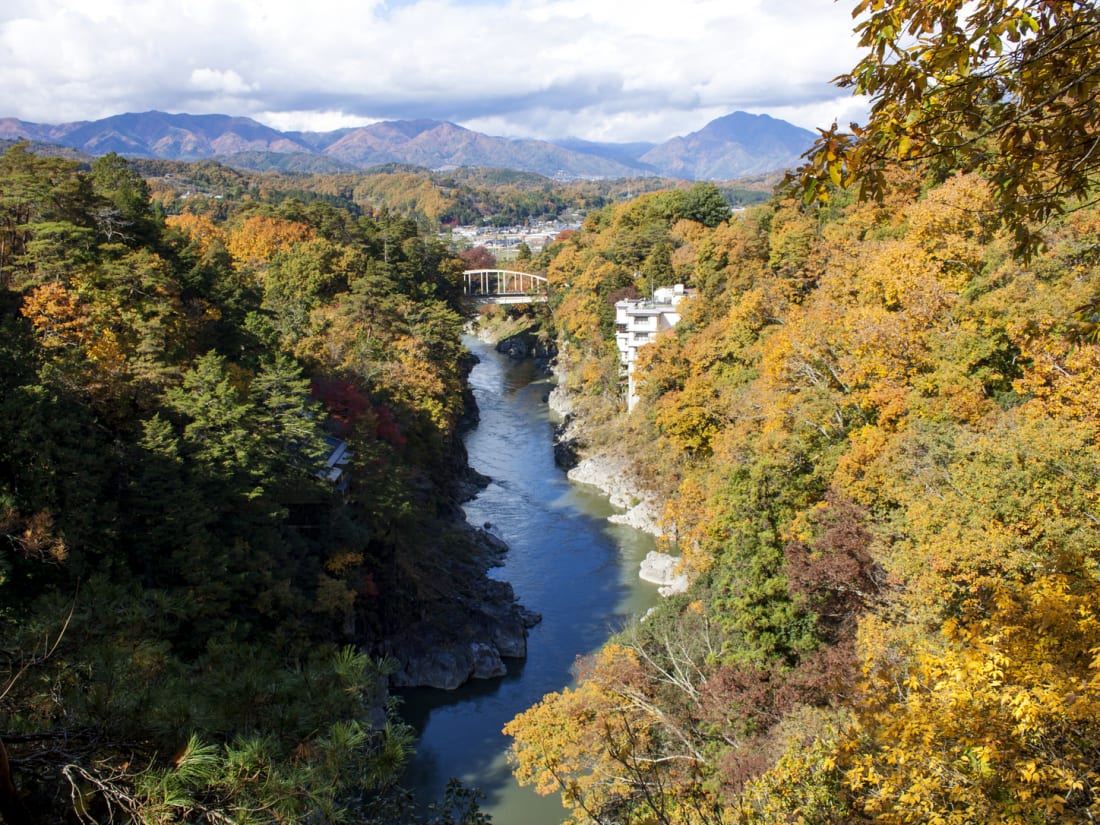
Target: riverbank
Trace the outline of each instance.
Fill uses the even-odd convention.
[[[508,673],[506,660],[526,658],[528,632],[542,618],[519,603],[510,582],[490,578],[489,569],[500,566],[509,547],[486,529],[463,523],[454,523],[444,540],[449,561],[439,572],[439,597],[422,604],[420,618],[390,635],[385,642],[384,653],[399,665],[390,678],[392,687],[428,687],[452,691],[470,680],[498,678]]]
[[[612,505],[626,512],[609,517],[612,522],[628,525],[657,537],[663,535],[659,522],[662,502],[639,482],[632,461],[628,458],[605,449],[593,449],[584,421],[576,413],[576,406],[566,387],[565,376],[557,374],[558,381],[547,400],[551,409],[562,421],[555,434],[555,453],[571,481],[595,486],[606,495]]]
[[[559,464],[566,467],[571,481],[592,486],[606,495],[612,505],[625,511],[608,517],[609,522],[630,526],[660,539],[664,534],[661,521],[662,502],[659,497],[640,483],[633,460],[607,450],[591,449],[583,421],[574,411],[574,403],[565,389],[566,381],[560,380],[548,398],[548,405],[563,421],[556,432],[555,453]],[[638,574],[642,580],[659,585],[658,592],[663,596],[686,592],[688,585],[687,576],[679,570],[679,557],[654,550],[649,552],[641,563]]]

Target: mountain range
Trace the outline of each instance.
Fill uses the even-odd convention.
[[[215,159],[228,165],[255,170],[342,172],[391,163],[411,164],[435,170],[466,166],[509,168],[564,179],[625,177],[655,175],[696,180],[727,180],[796,166],[816,136],[811,132],[770,116],[737,112],[710,122],[699,131],[661,143],[600,143],[572,139],[549,141],[488,136],[448,122],[429,120],[390,121],[326,132],[281,132],[249,118],[220,115],[188,115],[154,111],[111,116],[100,120],[47,125],[0,117],[0,139],[23,139],[54,144],[95,156],[115,152],[123,156],[183,160]]]

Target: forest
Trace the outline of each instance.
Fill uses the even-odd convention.
[[[186,210],[218,214],[223,200],[230,203],[247,196],[274,203],[290,198],[308,203],[317,200],[355,214],[389,211],[415,221],[422,231],[436,231],[459,225],[490,226],[516,226],[532,221],[547,221],[624,201],[639,193],[670,188],[689,188],[689,182],[657,177],[591,180],[560,183],[536,174],[503,169],[463,168],[446,171],[432,171],[411,165],[390,164],[355,173],[337,174],[294,174],[260,173],[211,161],[190,163],[160,160],[134,159],[132,168],[148,180],[152,197],[169,212]],[[770,175],[729,182],[721,187],[728,202],[739,205],[765,202],[780,175]]]
[[[732,215],[706,189],[653,193],[590,213],[581,230],[542,253],[562,342],[563,373],[592,448],[634,458],[638,477],[664,502],[665,541],[691,579],[690,588],[577,664],[577,684],[548,696],[508,724],[517,778],[545,793],[560,792],[572,823],[951,823],[1092,823],[1100,816],[1100,386],[1100,211],[1097,207],[1100,21],[1094,5],[1074,3],[929,3],[858,2],[856,13],[868,57],[843,81],[873,99],[871,120],[850,134],[827,129],[801,169],[767,203]],[[676,282],[692,290],[676,327],[638,353],[639,404],[628,416],[614,336],[614,301]]]
[[[114,153],[88,162],[44,155],[16,143],[0,157],[0,619],[0,820],[13,825],[36,822],[479,822],[475,790],[454,786],[443,800],[414,802],[399,782],[414,739],[386,688],[401,666],[394,649],[442,624],[467,625],[483,598],[511,598],[509,588],[482,588],[486,549],[468,532],[459,505],[472,484],[460,435],[473,416],[465,377],[472,363],[462,344],[462,271],[485,250],[453,250],[438,236],[422,199],[435,185],[423,171],[392,169],[377,174],[392,189],[341,188],[332,176],[249,175],[212,163],[129,162]],[[525,187],[536,187],[515,218],[536,213],[545,182],[488,171],[462,174],[496,193],[482,207],[499,211]],[[558,207],[582,208],[581,196],[551,193]]]
[[[397,782],[414,739],[387,696],[387,677],[394,667],[380,644],[433,601],[438,577],[475,551],[455,527],[456,488],[467,468],[458,433],[466,410],[467,355],[460,342],[461,259],[396,213],[356,214],[317,199],[263,198],[252,191],[169,210],[125,159],[109,154],[85,166],[14,147],[0,156],[0,726],[0,819],[10,825],[58,822],[474,822],[479,817],[472,793],[456,786],[443,801],[415,811]],[[351,460],[334,463],[341,446]]]

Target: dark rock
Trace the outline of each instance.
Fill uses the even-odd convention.
[[[529,629],[539,624],[542,620],[542,615],[536,612],[521,607],[519,611],[521,619],[526,627]]]
[[[510,336],[499,341],[496,346],[497,351],[510,357],[519,360],[527,358],[534,358],[544,370],[558,354],[556,344],[540,335],[537,326]]]
[[[553,445],[555,464],[563,469],[567,470],[571,469],[577,465],[579,461],[579,457],[575,443],[571,441],[556,441]]]
[[[572,415],[567,415],[562,422],[555,430],[553,446],[555,462],[559,467],[568,471],[578,465],[580,458],[580,452],[584,445],[577,439],[568,436],[573,417]]]
[[[497,351],[515,360],[521,360],[531,356],[531,348],[530,341],[524,332],[519,335],[501,340],[496,346]]]
[[[510,583],[489,578],[483,574],[509,550],[506,542],[485,530],[466,525],[460,534],[464,538],[461,547],[473,547],[477,565],[449,583],[452,589],[445,597],[423,606],[420,620],[391,635],[385,642],[383,653],[397,661],[398,668],[390,680],[395,687],[425,686],[451,690],[472,678],[483,679],[501,677],[506,671],[503,658],[525,658],[527,650],[527,631],[542,618],[518,604]]]
[[[494,567],[507,552],[509,548],[506,542],[498,536],[489,532],[483,528],[478,528],[477,531],[478,538],[487,554],[487,558]]]
[[[446,690],[454,690],[469,679],[473,672],[473,657],[468,647],[450,646],[412,652],[408,650],[394,654],[402,666],[391,678],[391,683],[396,687],[430,687]]]
[[[470,678],[483,679],[495,678],[507,674],[507,669],[501,658],[501,651],[490,645],[476,642],[471,644],[470,651],[473,665]]]
[[[454,484],[454,493],[457,505],[469,501],[474,498],[491,483],[491,478],[468,467],[465,472]],[[464,514],[458,516],[464,519]]]

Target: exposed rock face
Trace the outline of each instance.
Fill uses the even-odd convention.
[[[425,686],[451,690],[471,679],[497,678],[507,673],[504,659],[526,657],[528,629],[541,621],[541,616],[525,609],[516,601],[512,587],[509,583],[485,577],[483,571],[481,576],[455,578],[453,585],[461,590],[425,606],[422,618],[386,640],[384,652],[397,661],[399,668],[391,677],[391,684],[396,687]],[[485,530],[469,527],[470,532],[482,549],[481,561],[486,571],[508,549],[505,543]]]
[[[460,502],[469,500],[473,498],[490,483],[491,479],[471,468],[467,468],[465,473],[455,482],[456,492]],[[489,533],[489,539],[504,543]]]
[[[576,467],[580,460],[580,455],[585,445],[583,434],[573,411],[573,405],[568,394],[558,384],[546,398],[549,408],[561,418],[561,423],[555,428],[554,439],[554,449],[555,463],[564,470],[568,471]]]
[[[573,404],[567,392],[559,385],[555,386],[549,395],[547,401],[550,409],[560,416],[563,420],[569,418],[573,412]]]
[[[664,535],[659,523],[661,503],[637,483],[629,460],[604,453],[584,454],[585,445],[583,428],[573,413],[573,405],[568,393],[559,386],[550,393],[548,404],[564,419],[555,434],[555,459],[559,465],[567,469],[570,480],[595,486],[607,495],[611,505],[625,509],[623,513],[610,516],[608,521],[627,525],[657,536]],[[667,554],[651,551],[641,565],[640,579],[660,585],[659,592],[664,596],[685,592],[689,583],[686,574],[675,572],[680,560]]]
[[[492,678],[504,675],[507,670],[498,653],[486,644],[473,642],[466,645],[439,647],[405,648],[407,658],[402,667],[390,680],[395,687],[420,686],[448,690],[453,690],[472,678]]]
[[[659,592],[664,596],[686,592],[688,585],[688,580],[686,574],[676,572],[681,559],[656,551],[650,551],[640,565],[639,577],[643,580],[660,585]]]
[[[568,472],[568,479],[597,487],[607,495],[611,505],[625,509],[625,513],[612,516],[609,520],[631,526],[654,535],[662,535],[658,523],[659,514],[658,503],[650,498],[648,492],[640,488],[634,481],[630,468],[625,460],[602,454],[594,454],[585,458]]]
[[[560,425],[555,428],[553,448],[556,465],[568,471],[576,467],[580,459],[579,453],[583,446],[573,426],[572,414],[566,416]]]
[[[557,346],[551,341],[546,340],[538,334],[537,328],[531,328],[500,340],[496,345],[497,351],[511,358],[518,360],[533,358],[542,369],[548,369],[551,361],[557,356]]]
[[[499,651],[490,645],[482,643],[471,643],[470,650],[473,660],[473,666],[470,678],[481,679],[495,678],[506,674],[507,669],[503,662]]]

